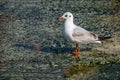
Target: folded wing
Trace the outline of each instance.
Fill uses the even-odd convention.
[[[95,34],[84,29],[80,27],[81,28],[77,27],[79,28],[75,28],[73,31],[72,36],[73,37],[75,41],[82,42],[93,42],[98,40],[98,36]]]

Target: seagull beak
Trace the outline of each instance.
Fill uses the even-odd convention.
[[[61,21],[65,18],[62,16],[60,16],[59,19]]]

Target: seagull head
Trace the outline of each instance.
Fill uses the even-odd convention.
[[[73,17],[72,13],[68,12],[65,12],[62,17],[61,15],[59,18],[60,21],[65,19],[66,20],[73,20]]]

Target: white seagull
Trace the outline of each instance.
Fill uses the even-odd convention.
[[[98,35],[92,32],[88,31],[81,27],[74,24],[73,20],[73,16],[72,13],[68,12],[67,12],[63,14],[64,15],[58,18],[61,20],[65,19],[63,31],[66,38],[78,43],[79,42],[83,44],[90,43],[101,43],[100,39],[99,39]],[[77,47],[79,47],[77,43],[76,46],[76,52],[77,50],[78,52]]]

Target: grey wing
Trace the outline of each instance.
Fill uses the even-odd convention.
[[[76,34],[80,34],[89,33],[88,31],[80,27],[78,27],[74,29],[74,33]]]
[[[72,35],[75,41],[91,41],[99,39],[97,38],[99,37],[95,34],[84,29],[80,27],[80,28],[79,27],[77,28],[76,28],[73,30],[73,34]]]

